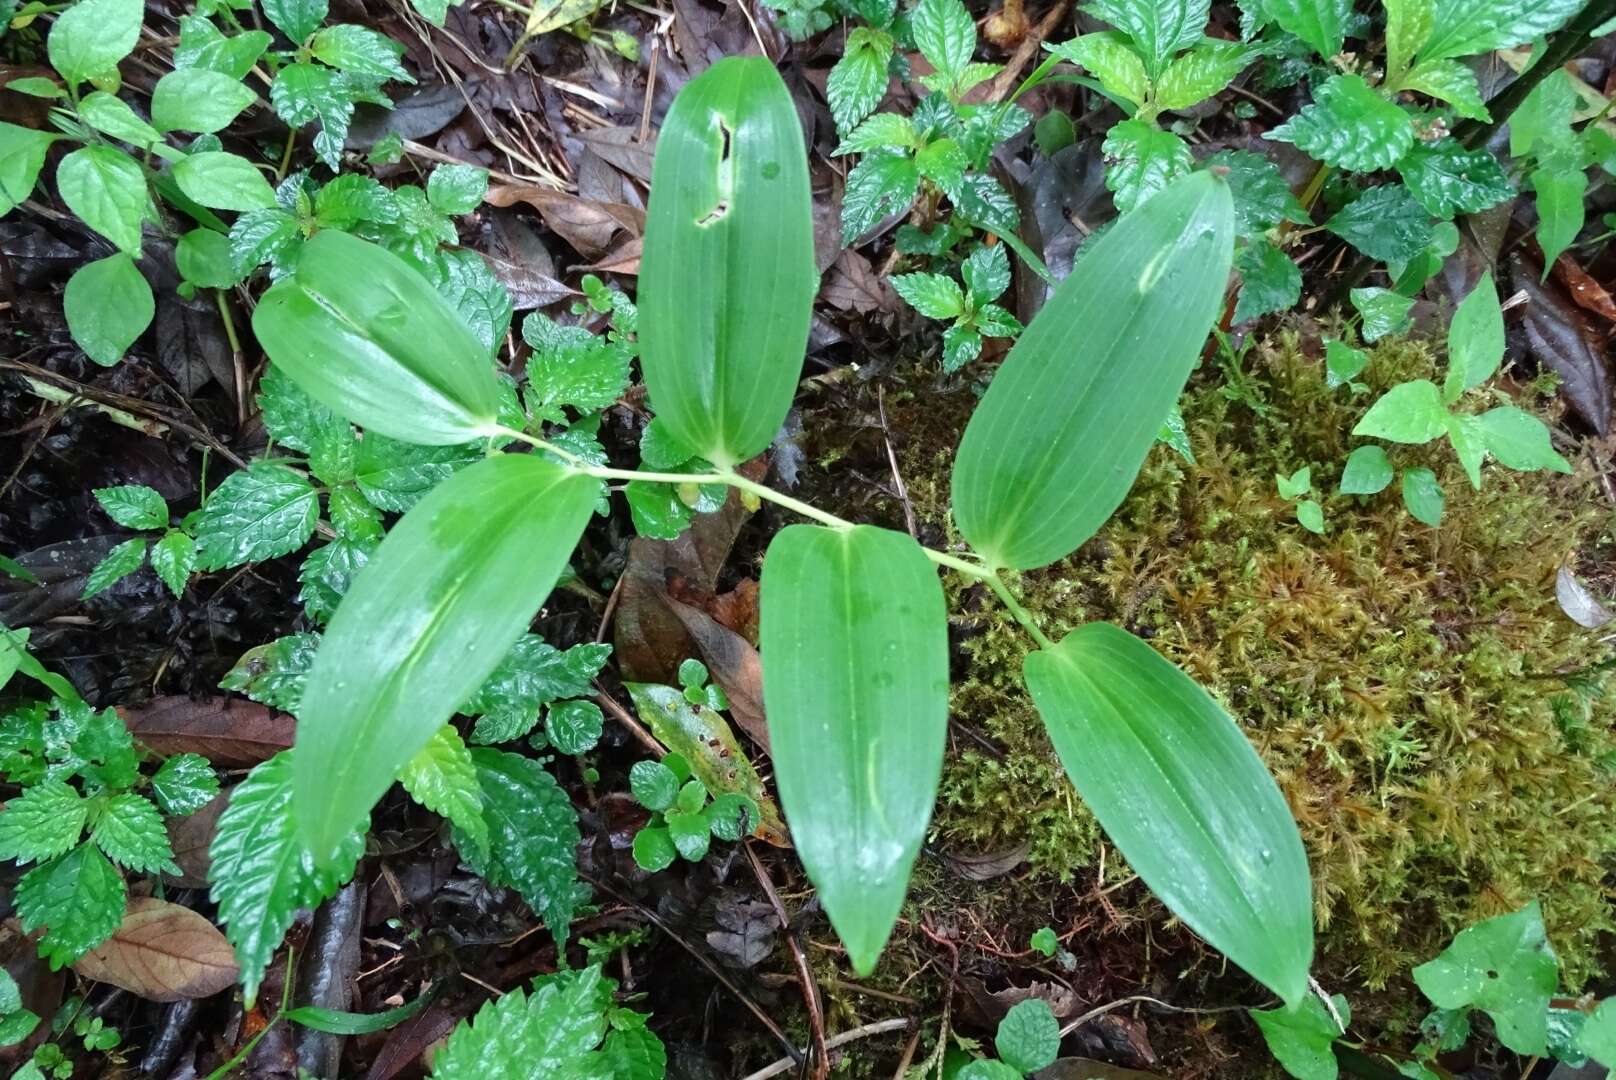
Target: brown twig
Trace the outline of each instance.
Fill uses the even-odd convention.
[[[995,78],[990,89],[988,100],[995,102],[1002,101],[1019,79],[1021,72],[1046,38],[1054,30],[1069,8],[1070,0],[1061,0],[1039,22],[1033,30],[1027,34],[1008,60],[1003,69]]]
[[[837,1035],[827,1040],[826,1047],[835,1048],[866,1037],[907,1029],[916,1022],[912,1019],[900,1017],[869,1023]],[[791,1069],[795,1062],[787,1057],[747,1076],[742,1080],[767,1080]]]
[[[796,967],[801,990],[808,1013],[813,1052],[811,1059],[812,1074],[816,1080],[825,1080],[829,1071],[829,1059],[824,1026],[824,1020],[817,986],[805,955],[791,927],[788,914],[767,872],[749,841],[743,841],[742,846],[759,884],[778,918]]]
[[[662,758],[667,752],[649,731],[619,703],[608,694],[598,679],[594,684],[597,691],[594,700],[630,732],[649,751],[658,759]]]

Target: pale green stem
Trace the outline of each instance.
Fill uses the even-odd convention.
[[[834,529],[847,530],[855,527],[853,523],[745,477],[732,470],[702,474],[669,473],[619,469],[593,465],[569,451],[545,440],[517,430],[501,427],[497,434],[513,438],[555,455],[579,472],[603,480],[647,481],[680,484],[724,484],[780,506]],[[944,552],[922,547],[924,554],[934,564],[951,569],[969,578],[986,583],[1041,649],[1053,649],[1053,643],[1044,633],[1034,617],[1016,599],[994,569]]]

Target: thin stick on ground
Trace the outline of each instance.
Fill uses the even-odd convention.
[[[827,1048],[833,1049],[860,1039],[872,1036],[906,1029],[915,1023],[914,1019],[901,1017],[869,1023],[827,1039],[826,1044]],[[783,1058],[774,1063],[743,1078],[743,1080],[768,1080],[793,1068],[796,1063],[791,1058]]]
[[[808,1014],[813,1053],[811,1061],[813,1077],[817,1080],[825,1080],[829,1071],[829,1058],[818,989],[805,955],[791,927],[789,917],[772,881],[750,842],[744,841],[742,845],[758,883],[776,914],[798,972],[798,979]]]

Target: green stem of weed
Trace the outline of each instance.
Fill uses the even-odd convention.
[[[683,484],[723,484],[783,507],[830,528],[848,530],[854,527],[853,523],[729,470],[719,472],[691,474],[627,470],[594,465],[560,446],[518,430],[501,427],[494,433],[516,439],[555,455],[579,472],[601,480],[644,481]],[[1019,603],[994,569],[944,552],[922,546],[922,551],[931,562],[988,585],[1042,650],[1053,648],[1053,642],[1045,635],[1034,616]]]

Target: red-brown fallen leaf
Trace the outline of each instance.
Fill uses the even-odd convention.
[[[644,226],[644,211],[627,205],[599,203],[550,188],[534,185],[498,185],[487,190],[486,201],[494,206],[507,207],[519,201],[532,206],[544,220],[546,225],[565,240],[586,259],[598,259],[607,251],[615,234],[622,229],[633,235],[642,234]]]
[[[243,699],[220,697],[195,700],[180,696],[156,698],[141,707],[119,710],[134,737],[155,752],[166,755],[187,752],[203,754],[216,766],[241,767],[253,766],[292,746],[295,724],[292,716]]]
[[[208,997],[234,984],[239,974],[232,947],[219,930],[203,916],[183,906],[153,898],[137,898],[130,901],[122,924],[110,939],[75,962],[74,970],[85,978],[113,984],[149,1000],[165,1002]]]
[[[175,863],[183,870],[182,876],[166,878],[185,888],[206,888],[208,884],[207,876],[210,865],[209,848],[214,835],[218,819],[228,803],[230,789],[226,789],[201,808],[184,817],[169,817],[165,822]]]
[[[1521,322],[1529,351],[1539,364],[1554,371],[1561,378],[1561,392],[1578,414],[1602,437],[1610,432],[1612,412],[1612,378],[1600,336],[1582,311],[1562,298],[1557,290],[1545,289],[1539,282],[1541,266],[1520,255],[1509,258],[1510,275],[1513,288],[1526,294],[1528,302],[1521,306]]]
[[[1553,266],[1553,276],[1565,287],[1568,294],[1577,305],[1596,314],[1616,324],[1616,302],[1602,285],[1590,275],[1569,254],[1561,254]]]

